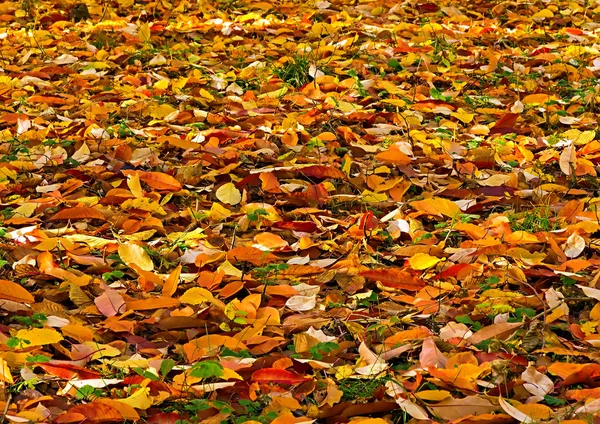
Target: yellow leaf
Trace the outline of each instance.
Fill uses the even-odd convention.
[[[361,194],[361,199],[366,203],[377,203],[384,202],[388,200],[388,198],[387,194],[383,193],[375,193],[371,191],[368,190],[364,190]]]
[[[148,23],[144,23],[139,27],[138,34],[141,41],[145,43],[149,43],[151,39],[151,33],[150,28]]]
[[[203,98],[210,101],[214,101],[215,100],[214,96],[211,95],[211,93],[204,89],[201,89],[199,95]]]
[[[119,245],[118,250],[119,256],[123,262],[129,266],[131,264],[135,264],[145,271],[153,271],[154,265],[150,257],[146,251],[140,246],[136,244],[127,242]]]
[[[451,113],[451,115],[459,120],[464,123],[470,123],[473,119],[475,114],[471,114],[461,108],[460,108],[455,112]]]
[[[224,261],[218,268],[218,272],[219,271],[223,272],[226,275],[233,276],[238,278],[242,278],[243,272],[234,266],[228,261]]]
[[[335,378],[338,380],[343,380],[353,375],[354,374],[354,370],[352,366],[350,365],[342,365],[344,366],[337,367],[336,370]]]
[[[433,197],[428,199],[417,201],[410,203],[411,206],[418,211],[424,212],[431,215],[443,215],[452,218],[456,216],[461,213],[460,208],[453,202],[447,199],[437,197]]]
[[[18,331],[16,337],[20,339],[29,341],[29,343],[23,346],[31,347],[32,346],[39,346],[56,343],[60,342],[63,338],[62,335],[55,330],[50,328],[37,328],[28,330],[23,329]]]
[[[210,220],[219,222],[231,216],[231,211],[226,208],[219,203],[213,203],[210,210],[209,214],[209,218]]]
[[[142,198],[144,197],[144,193],[142,189],[140,180],[139,176],[136,172],[135,174],[129,175],[127,180],[127,184],[132,194],[137,198]]]
[[[597,332],[598,322],[596,321],[588,321],[580,325],[580,327],[582,332],[583,332],[587,335],[585,336],[589,336],[596,333]]]
[[[178,110],[168,104],[165,103],[157,107],[151,109],[150,115],[154,118],[157,119],[162,119],[174,112]]]
[[[549,9],[543,9],[536,13],[532,16],[532,19],[537,20],[542,20],[545,18],[550,18],[554,17],[554,13]]]
[[[417,253],[411,257],[408,261],[411,267],[415,270],[422,270],[427,269],[435,265],[442,260],[438,258],[424,253]]]
[[[416,397],[422,400],[429,401],[441,401],[447,398],[451,397],[451,393],[447,391],[443,390],[423,390],[415,394]]]
[[[588,130],[590,131],[585,131],[578,135],[574,141],[575,146],[576,145],[585,145],[591,142],[596,136],[596,131],[592,130]]]
[[[10,384],[14,384],[14,381],[9,368],[8,364],[4,359],[0,358],[0,381],[5,382]]]
[[[154,88],[166,90],[168,88],[170,81],[166,79],[161,79],[163,80],[160,80],[155,83],[154,84]]]
[[[139,209],[155,213],[162,215],[166,215],[166,213],[159,203],[149,198],[138,198],[134,199],[129,199],[125,201],[120,205],[123,210],[134,209]]]
[[[217,189],[216,194],[217,199],[222,202],[227,204],[234,205],[240,203],[241,199],[241,195],[240,191],[236,188],[234,184],[230,182],[222,185]]]
[[[91,357],[92,360],[99,359],[105,357],[113,357],[121,355],[121,351],[117,348],[107,344],[102,344],[90,341],[87,341],[82,344],[89,346],[94,349],[94,353]]]
[[[117,399],[118,401],[126,404],[134,408],[145,410],[152,406],[152,399],[149,394],[151,388],[145,387],[138,390],[130,396],[124,399]]]
[[[232,370],[228,368],[223,368],[223,372],[220,378],[225,380],[234,379],[238,380],[243,381],[243,376],[242,378],[239,374]]]
[[[179,299],[183,303],[198,305],[204,303],[212,302],[214,298],[212,294],[207,290],[203,288],[199,287],[189,288]]]

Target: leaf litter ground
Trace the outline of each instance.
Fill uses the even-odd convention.
[[[413,422],[494,423],[525,422],[592,422],[600,409],[599,319],[600,313],[597,164],[600,157],[597,129],[600,59],[598,27],[600,8],[588,2],[294,2],[102,2],[83,5],[26,0],[0,3],[1,94],[0,149],[1,248],[0,405],[4,422],[289,423],[312,422],[370,424]]]

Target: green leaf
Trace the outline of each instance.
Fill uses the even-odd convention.
[[[27,362],[36,363],[50,362],[51,358],[44,355],[38,354],[26,358],[28,359],[27,360]]]
[[[161,374],[163,378],[164,379],[174,367],[175,365],[175,361],[171,359],[166,359],[161,362],[160,371]]]
[[[548,405],[553,406],[562,406],[566,404],[566,400],[555,397],[548,395],[544,395],[544,400]]]
[[[190,375],[199,378],[203,378],[218,377],[223,375],[223,367],[218,363],[214,361],[205,361],[193,365]]]

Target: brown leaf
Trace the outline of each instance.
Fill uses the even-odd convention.
[[[506,333],[511,333],[524,324],[519,322],[515,323],[507,322],[503,322],[501,323],[493,324],[483,328],[475,333],[466,340],[473,344],[477,344],[485,340],[492,338],[501,336]]]

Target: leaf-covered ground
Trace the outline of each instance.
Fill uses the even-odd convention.
[[[600,411],[600,286],[600,222],[598,113],[600,97],[600,7],[589,1],[500,2],[282,1],[105,1],[83,5],[65,1],[23,0],[0,3],[0,238],[0,410],[3,422],[97,423],[135,421],[150,423],[385,423],[426,422],[480,423],[593,422]]]

